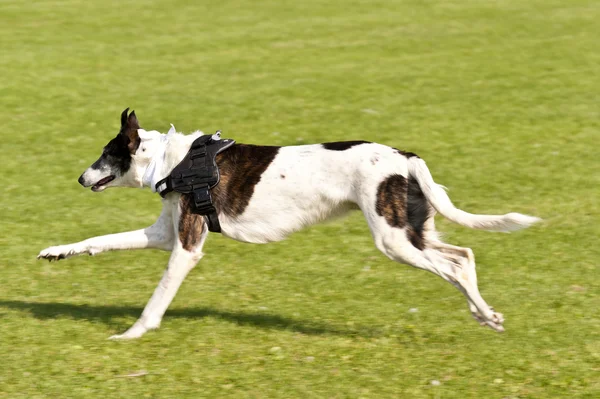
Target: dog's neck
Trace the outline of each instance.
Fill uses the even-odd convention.
[[[171,128],[167,134],[161,134],[156,132],[157,136],[153,139],[158,140],[158,144],[152,156],[149,161],[142,178],[142,185],[149,188],[156,193],[156,183],[170,174],[170,173],[183,159],[188,152],[194,140],[195,140],[204,133],[198,131],[188,135],[184,135],[176,131],[172,124]]]
[[[154,139],[158,141],[155,151],[150,159],[142,178],[142,185],[150,188],[154,192],[156,191],[155,187],[160,178],[159,176],[162,172],[165,155],[169,139],[172,134],[170,130],[168,134],[157,134]],[[171,129],[174,130],[173,124]]]

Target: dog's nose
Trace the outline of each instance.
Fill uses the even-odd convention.
[[[78,182],[79,184],[83,186],[84,186],[84,181],[83,174],[79,177]]]

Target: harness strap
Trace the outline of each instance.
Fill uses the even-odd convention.
[[[190,194],[194,204],[193,212],[204,216],[210,232],[222,232],[216,210],[213,204],[210,190],[218,184],[220,178],[219,171],[216,161],[216,155],[233,145],[236,141],[228,139],[220,140],[220,131],[213,135],[205,135],[201,136],[193,142],[190,149],[182,161],[171,171],[170,175],[156,183],[156,190],[163,198],[169,193],[173,191],[183,194]]]

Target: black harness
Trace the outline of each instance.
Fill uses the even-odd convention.
[[[189,151],[183,160],[171,171],[170,175],[156,183],[155,189],[163,198],[172,191],[184,194],[191,194],[194,204],[193,212],[205,216],[210,232],[222,232],[210,192],[219,182],[219,171],[216,161],[216,155],[233,145],[236,141],[227,139],[215,139],[210,135],[203,135],[193,142]],[[215,134],[220,138],[220,130]]]

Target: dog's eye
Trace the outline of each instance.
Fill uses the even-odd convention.
[[[146,148],[144,147],[142,147],[142,152],[145,152],[146,150]]]

